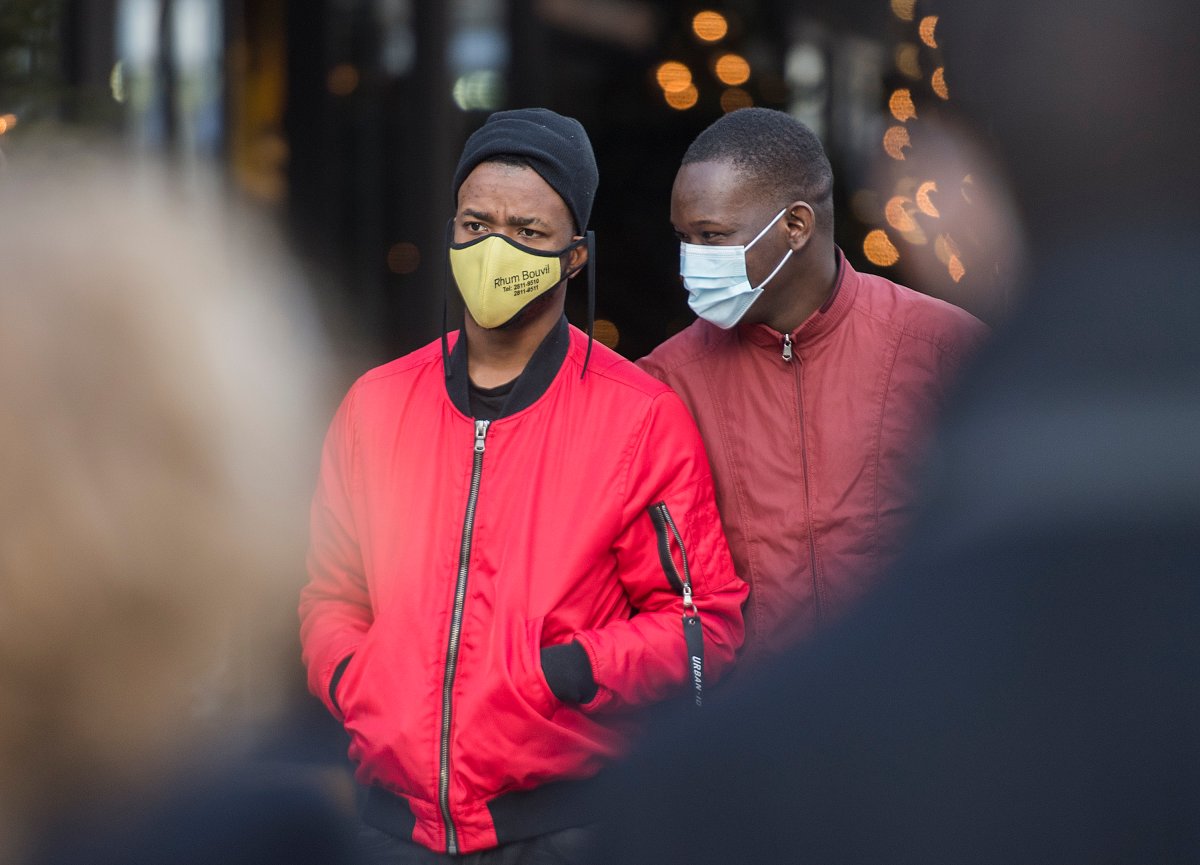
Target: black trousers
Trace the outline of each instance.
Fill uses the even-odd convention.
[[[358,840],[358,861],[364,865],[460,865],[587,865],[592,850],[593,834],[589,829],[571,828],[477,852],[463,855],[451,855],[437,852],[364,824],[360,830]]]

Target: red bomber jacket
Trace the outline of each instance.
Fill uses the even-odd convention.
[[[762,324],[740,325],[726,332],[700,319],[637,363],[677,391],[696,418],[711,460],[720,510],[737,571],[751,586],[746,609],[746,661],[751,664],[811,634],[823,622],[844,610],[872,586],[898,551],[913,502],[912,477],[924,451],[936,410],[961,363],[985,336],[987,328],[967,312],[874,275],[857,273],[838,249],[838,276],[830,298],[792,333],[781,334]]]
[[[628,746],[636,726],[633,709],[694,687],[695,645],[685,640],[685,594],[693,600],[703,636],[703,682],[713,681],[729,665],[744,636],[740,609],[748,588],[735,574],[718,517],[708,462],[694,423],[674,392],[597,343],[583,374],[587,338],[563,319],[537,351],[498,418],[488,423],[468,416],[465,342],[456,339],[447,370],[437,342],[362,376],[345,397],[328,432],[313,508],[308,582],[301,597],[301,637],[310,688],[345,725],[359,782],[369,786],[363,817],[371,825],[439,851],[466,853],[595,819],[574,810],[580,785]],[[582,705],[557,699],[539,660],[546,646],[581,645],[594,678],[595,696]]]

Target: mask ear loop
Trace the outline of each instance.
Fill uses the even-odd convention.
[[[450,277],[448,273],[449,251],[449,246],[453,239],[453,228],[454,218],[452,217],[446,222],[445,239],[446,250],[442,265],[442,280],[443,286],[441,320],[441,346],[445,379],[449,380],[452,376],[449,360],[448,335],[448,295],[450,287]]]
[[[595,300],[595,239],[593,231],[589,230],[586,233],[588,256],[587,262],[588,278],[587,325],[588,345],[580,378],[582,379],[586,373],[594,338]]]

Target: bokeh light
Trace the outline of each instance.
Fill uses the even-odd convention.
[[[949,274],[953,281],[957,283],[961,281],[965,275],[965,268],[958,256],[952,254],[947,266]]]
[[[876,266],[889,267],[897,263],[900,258],[900,253],[882,229],[876,229],[869,232],[863,242],[863,251],[868,260]]]
[[[893,196],[885,205],[884,212],[887,223],[893,228],[902,233],[914,232],[919,228],[909,209],[912,205],[911,199],[903,196]]]
[[[891,126],[885,133],[882,141],[885,152],[893,159],[902,160],[906,159],[904,148],[911,146],[911,140],[907,128],[903,126]]]
[[[387,253],[387,266],[391,272],[402,275],[413,273],[418,269],[421,258],[419,248],[413,243],[405,241],[394,244]]]
[[[739,109],[753,106],[753,99],[747,91],[741,88],[735,87],[724,89],[720,98],[720,104],[723,111],[727,113]]]
[[[944,100],[949,100],[949,95],[944,76],[944,67],[939,67],[933,71],[931,79],[931,86],[936,95]]]
[[[935,32],[938,21],[938,16],[934,15],[923,17],[919,25],[919,35],[923,43],[931,48],[938,48]]]
[[[705,10],[698,13],[693,17],[692,26],[693,31],[698,38],[706,42],[717,42],[728,34],[728,23],[724,15],[712,10]]]
[[[469,72],[459,77],[455,82],[452,89],[452,97],[456,105],[462,110],[495,110],[502,105],[504,93],[504,81],[502,75],[495,70],[483,69]]]
[[[896,17],[902,20],[909,21],[914,19],[915,0],[891,0],[891,8]]]
[[[963,179],[961,189],[961,193],[964,200],[969,204],[974,204],[975,184],[975,180],[972,174],[966,174]]]
[[[686,90],[692,83],[692,74],[690,70],[685,64],[675,61],[667,61],[659,65],[656,71],[656,80],[662,90],[666,93],[677,93]]]
[[[921,78],[921,71],[919,59],[919,46],[908,42],[898,45],[895,51],[895,64],[897,69],[908,78],[916,80]]]
[[[327,77],[327,89],[335,96],[346,96],[354,92],[359,84],[359,73],[356,67],[348,63],[341,63],[331,68]]]
[[[717,78],[723,83],[730,86],[735,86],[743,84],[751,77],[751,67],[744,57],[733,53],[728,53],[720,56],[717,60],[714,67]]]
[[[619,343],[620,334],[618,328],[612,321],[604,319],[597,319],[594,323],[593,334],[595,339],[602,344],[611,349],[616,349]]]
[[[884,208],[884,215],[888,225],[901,234],[902,238],[908,243],[915,245],[924,245],[928,243],[928,237],[916,219],[915,214],[916,208],[913,201],[909,196],[897,195],[889,199]]]
[[[914,197],[915,202],[919,210],[923,213],[931,217],[936,218],[940,218],[940,212],[930,199],[930,194],[937,191],[937,185],[935,181],[926,181],[919,186]]]
[[[956,242],[947,234],[940,234],[935,238],[934,245],[934,251],[936,256],[941,263],[948,266],[951,259],[960,257],[960,253]]]
[[[914,104],[910,90],[906,88],[900,88],[893,92],[889,100],[889,109],[897,121],[904,122],[917,116]]]
[[[686,110],[692,108],[698,102],[698,91],[694,85],[688,84],[685,89],[678,91],[665,91],[664,96],[666,101],[669,106],[677,110]]]
[[[123,61],[118,60],[113,66],[110,72],[109,79],[109,85],[111,94],[114,100],[119,103],[124,103],[126,99],[124,72]]]

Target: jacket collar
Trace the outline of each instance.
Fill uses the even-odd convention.
[[[832,292],[823,306],[816,310],[790,334],[794,346],[812,343],[838,326],[854,303],[862,277],[853,269],[840,248],[835,246],[837,261],[837,274]],[[739,335],[757,345],[778,350],[784,335],[765,324],[748,324],[738,326]]]
[[[509,416],[527,408],[546,392],[565,360],[570,342],[568,323],[565,313],[544,338],[517,379],[501,411],[500,418]],[[449,356],[449,365],[445,379],[448,396],[456,408],[465,415],[471,416],[469,405],[469,384],[466,329],[460,329],[458,337]]]

